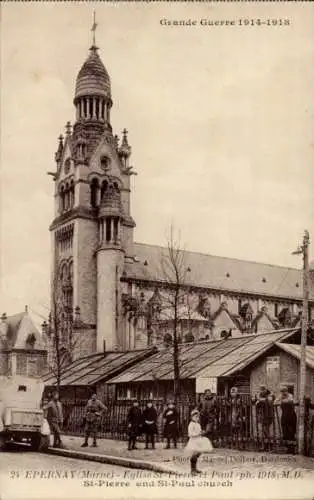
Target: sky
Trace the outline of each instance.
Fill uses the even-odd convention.
[[[1,4],[2,27],[1,34],[1,311],[10,314],[21,311],[27,304],[40,323],[49,311],[50,245],[49,225],[53,218],[53,182],[46,172],[55,170],[54,158],[58,135],[64,132],[65,122],[74,120],[73,96],[76,76],[88,54],[94,5],[98,24],[96,36],[99,53],[111,77],[113,98],[112,123],[115,134],[127,127],[132,151],[131,162],[138,174],[132,181],[132,214],[137,224],[135,241],[161,245],[166,243],[167,229],[171,223],[180,231],[185,248],[201,252],[292,267],[301,267],[301,259],[290,254],[301,241],[306,227],[313,236],[314,204],[314,6],[310,3],[213,4],[79,3],[10,2]],[[239,26],[238,19],[277,19],[277,26]],[[160,19],[175,20],[196,19],[197,26],[161,26]],[[237,21],[234,26],[199,26],[200,19]],[[278,19],[289,19],[289,26],[278,26]]]

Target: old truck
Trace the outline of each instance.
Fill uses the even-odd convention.
[[[0,377],[0,449],[4,449],[6,445],[13,442],[30,444],[32,450],[46,450],[49,446],[49,438],[50,432],[48,423],[44,416],[44,411],[41,407],[41,403],[44,385],[40,380],[17,376],[7,377]]]

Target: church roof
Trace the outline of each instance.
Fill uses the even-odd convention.
[[[184,251],[184,264],[190,271],[187,275],[186,284],[198,287],[215,289],[221,291],[252,294],[264,296],[280,297],[288,299],[302,299],[302,272],[298,269],[248,261],[193,252]],[[125,278],[148,281],[165,281],[161,267],[161,259],[167,257],[167,248],[146,244],[134,243],[134,251],[137,261],[130,263],[126,263],[125,272]],[[314,291],[311,290],[310,298],[314,300]]]
[[[76,82],[75,94],[75,98],[92,95],[95,96],[110,96],[111,90],[110,77],[99,55],[95,46],[90,48],[90,54],[79,71]]]
[[[28,312],[24,311],[7,317],[6,320],[0,323],[0,336],[2,348],[9,349],[28,349],[27,343],[29,339],[33,339],[33,348],[36,350],[46,350],[45,340],[35,325]]]
[[[265,352],[277,342],[289,338],[296,333],[296,329],[284,329],[279,331],[263,334],[229,338],[226,340],[212,340],[192,343],[180,344],[179,348],[180,370],[180,379],[187,379],[228,376],[242,370],[258,357]],[[123,372],[107,382],[111,384],[127,383],[131,382],[135,383],[147,381],[162,380],[173,380],[174,376],[173,369],[173,349],[169,348],[166,350],[162,350]]]

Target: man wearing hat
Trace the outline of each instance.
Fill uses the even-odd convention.
[[[169,401],[166,409],[163,414],[164,426],[163,434],[167,441],[166,449],[170,449],[171,445],[171,440],[173,440],[174,448],[178,447],[177,446],[178,428],[178,413],[176,409],[173,401]]]

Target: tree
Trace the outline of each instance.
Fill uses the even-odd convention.
[[[73,309],[72,290],[73,290],[72,267],[71,261],[55,268],[55,274],[52,285],[52,291],[51,310],[47,327],[47,333],[49,346],[48,351],[48,365],[49,371],[56,377],[56,387],[59,392],[62,380],[62,375],[73,359],[73,355],[77,352],[79,348],[80,338],[78,328],[80,322],[79,317],[79,308],[75,308],[75,316]]]
[[[166,284],[167,291],[164,296],[164,304],[170,312],[172,331],[173,362],[174,376],[174,398],[176,402],[180,391],[180,376],[179,341],[178,328],[180,321],[180,304],[185,303],[189,309],[190,302],[188,297],[189,293],[186,287],[186,280],[187,274],[192,270],[186,265],[185,258],[185,253],[181,247],[179,234],[177,235],[172,225],[170,228],[166,252],[161,253],[161,276],[162,282]]]

